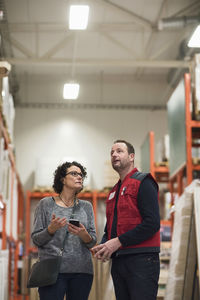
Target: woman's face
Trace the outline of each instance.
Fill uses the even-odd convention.
[[[67,169],[66,176],[64,177],[63,184],[64,185],[63,187],[69,188],[79,192],[82,189],[83,185],[83,175],[80,168],[76,166],[73,165]]]

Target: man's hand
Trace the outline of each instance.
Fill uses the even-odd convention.
[[[52,216],[52,217],[51,221],[48,227],[48,230],[49,234],[53,235],[57,230],[63,227],[67,224],[67,222],[66,218],[64,218],[56,217],[54,213]]]
[[[117,237],[110,240],[103,244],[98,245],[92,248],[92,252],[96,254],[93,255],[98,259],[104,262],[110,259],[111,256],[113,252],[114,252],[120,248],[122,244],[121,243]]]

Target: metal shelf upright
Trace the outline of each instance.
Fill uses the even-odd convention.
[[[8,261],[8,300],[21,300],[23,295],[20,295],[19,278],[19,261],[21,253],[19,249],[22,242],[21,237],[23,229],[23,206],[24,200],[23,189],[16,169],[15,158],[13,152],[10,135],[7,127],[8,116],[4,111],[3,92],[2,94],[4,78],[2,77],[7,77],[11,69],[11,65],[5,61],[1,61],[0,64],[0,127],[1,149],[1,178],[0,205],[1,223],[1,230],[0,234],[2,255],[4,255],[7,249],[9,254]],[[6,166],[7,173],[5,176],[4,170],[5,164]],[[1,289],[7,289],[7,286],[2,286]]]
[[[153,177],[155,178],[158,183],[168,183],[169,172],[168,167],[169,166],[160,165],[156,165],[155,158],[155,136],[153,131],[150,131],[147,135],[147,136],[141,148],[141,157],[142,171],[145,172],[150,172]]]
[[[3,118],[0,112],[0,137],[4,139],[4,150],[8,151],[8,156],[10,163],[11,179],[9,188],[10,190],[10,205],[9,207],[4,197],[0,192],[0,200],[1,204],[0,208],[0,212],[2,215],[2,228],[1,237],[2,241],[1,245],[1,249],[4,250],[8,249],[9,251],[8,281],[8,294],[9,300],[21,300],[23,296],[19,294],[20,287],[18,283],[19,279],[19,271],[18,267],[19,255],[19,247],[21,243],[20,237],[22,233],[23,229],[23,215],[24,203],[23,189],[16,168],[15,160],[10,140],[9,135],[5,126]],[[18,203],[14,203],[14,182],[15,178],[17,182]],[[17,216],[15,210],[14,205],[18,207]],[[16,237],[14,234],[13,230],[16,225]],[[17,222],[14,224],[14,220]],[[8,227],[11,229],[8,231]],[[7,218],[9,214],[9,219]]]
[[[186,151],[182,159],[182,163],[180,167],[173,171],[173,174],[170,174],[169,182],[170,186],[170,190],[172,195],[174,194],[176,189],[178,195],[182,194],[185,186],[189,185],[192,181],[194,177],[193,174],[194,171],[200,171],[200,164],[194,164],[192,158],[192,148],[194,145],[192,141],[194,137],[200,138],[200,121],[194,120],[192,118],[192,114],[191,109],[192,105],[191,80],[191,76],[188,72],[184,76],[184,98],[181,99],[182,103],[180,104],[184,106],[184,110],[185,118],[181,124],[185,131],[184,143],[182,146],[182,152]],[[171,146],[176,148],[176,142]],[[177,150],[177,157],[180,153]],[[177,114],[179,110],[179,107],[177,107]],[[176,188],[173,186],[176,185]],[[184,180],[185,177],[185,182]]]

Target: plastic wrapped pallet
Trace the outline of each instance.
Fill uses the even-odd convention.
[[[104,300],[114,300],[115,298],[113,284],[110,273],[111,263],[111,261],[103,263],[100,261],[95,259],[93,260],[94,270],[94,278],[93,282],[92,289],[89,296],[89,300],[99,299]]]
[[[0,192],[2,195],[3,191],[3,170],[4,158],[4,154],[5,142],[3,137],[0,137]]]
[[[18,183],[16,175],[17,174],[13,174],[13,183],[12,200],[12,207],[11,205],[12,211],[12,234],[14,239],[17,240],[18,238],[18,205],[19,201],[18,196]]]
[[[195,82],[194,87],[194,95],[193,99],[194,103],[193,102],[195,118],[196,120],[200,120],[200,55],[198,54],[196,54],[195,57],[195,63],[196,65],[194,71],[194,78]]]
[[[28,256],[24,256],[22,260],[23,260],[22,265],[21,282],[21,291],[23,295],[25,295],[29,293],[29,289],[27,287],[27,283],[29,272],[29,260]]]
[[[163,162],[167,162],[169,159],[169,135],[168,134],[164,135],[158,142],[157,140],[156,147],[156,161],[160,163]]]
[[[1,108],[5,123],[11,141],[13,141],[14,120],[15,116],[15,111],[13,97],[10,93],[9,90],[9,82],[8,77],[4,77],[2,80],[2,100],[1,98],[2,103],[1,104],[2,108]]]
[[[8,150],[4,150],[3,152],[2,150],[1,158],[0,167],[1,165],[0,172],[0,191],[2,195],[5,202],[7,202],[9,199],[9,192],[10,186],[9,175],[10,177],[9,171],[11,167],[11,164],[9,158]],[[3,142],[2,144],[4,145]]]
[[[171,258],[170,263],[169,271],[169,275],[166,288],[165,296],[165,300],[184,300],[184,286],[187,285],[186,279],[186,271],[188,268],[188,251],[190,250],[190,257],[195,255],[194,242],[192,246],[193,249],[190,249],[191,241],[192,236],[193,238],[192,230],[194,230],[194,225],[192,228],[193,218],[193,206],[194,190],[196,186],[200,186],[200,180],[195,180],[187,187],[182,195],[176,200],[175,205],[174,228],[172,240]],[[197,257],[193,257],[194,261]]]
[[[200,222],[199,224],[200,216],[200,186],[198,187],[196,187],[194,193],[194,199],[195,215],[196,233],[197,255],[198,264],[199,270],[200,268]],[[198,276],[199,286],[200,288],[200,276]]]
[[[8,261],[9,251],[7,250],[1,250],[0,253],[0,299],[3,300],[7,300],[8,298]]]

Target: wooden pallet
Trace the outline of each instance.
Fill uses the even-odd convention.
[[[193,165],[199,165],[200,163],[200,158],[198,157],[193,157],[192,159]]]

